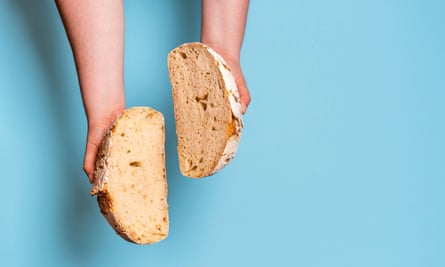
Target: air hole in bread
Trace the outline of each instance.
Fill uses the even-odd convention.
[[[203,102],[199,102],[203,110],[206,111],[207,109],[207,103]]]
[[[195,99],[197,102],[203,101],[207,101],[208,99],[208,95],[210,94],[206,93],[202,96],[196,96]]]
[[[142,165],[143,164],[139,161],[132,161],[134,162],[130,162],[129,165],[133,167],[141,167]]]
[[[184,59],[188,58],[187,57],[187,55],[185,53],[181,52],[179,52],[180,56]]]

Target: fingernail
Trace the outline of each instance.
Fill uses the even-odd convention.
[[[247,107],[245,106],[247,105],[243,104],[241,105],[242,109],[242,114],[245,114],[246,112]]]
[[[90,183],[93,183],[93,175],[89,174],[87,174],[88,178]]]

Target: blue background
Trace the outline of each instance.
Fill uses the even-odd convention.
[[[126,1],[126,93],[128,106],[142,105],[154,107],[165,114],[170,214],[170,235],[165,241],[151,246],[139,246],[125,242],[116,235],[100,214],[95,199],[89,196],[90,186],[81,169],[86,131],[86,123],[69,44],[53,1],[1,0],[0,5],[0,166],[1,172],[0,203],[0,266],[404,266],[445,266],[445,26],[445,2],[412,0],[321,1],[315,0],[252,1],[242,55],[242,60],[253,101],[245,119],[245,129],[238,153],[231,165],[212,178],[193,180],[180,176],[177,164],[175,131],[166,61],[168,51],[181,43],[199,40],[200,1]]]

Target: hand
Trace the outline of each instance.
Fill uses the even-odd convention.
[[[118,106],[110,111],[97,114],[96,118],[89,120],[88,127],[87,141],[86,146],[84,158],[83,168],[91,184],[94,180],[95,163],[98,151],[104,136],[114,121],[124,110],[124,106]]]
[[[231,69],[233,75],[240,95],[240,99],[242,108],[242,113],[245,114],[249,105],[251,101],[251,97],[244,77],[243,72],[239,63],[240,62],[235,62],[228,59],[227,63]]]
[[[240,52],[244,34],[248,9],[249,0],[226,0],[222,1],[202,0],[201,42],[209,46],[222,56],[231,69],[239,91],[242,108],[242,113],[244,114],[250,102],[250,96],[240,63]]]
[[[231,53],[225,51],[224,49],[220,48],[213,44],[207,43],[203,43],[210,47],[223,57],[226,62],[231,70],[232,74],[233,75],[240,95],[240,99],[242,108],[242,113],[245,114],[249,105],[251,101],[251,97],[244,76],[240,63],[238,55],[232,56]]]
[[[104,135],[114,121],[125,108],[124,79],[124,9],[122,0],[109,0],[105,2],[100,0],[57,0],[56,3],[65,27],[75,60],[83,102],[88,122],[88,131],[84,162],[84,169],[90,181],[93,182],[96,156]]]

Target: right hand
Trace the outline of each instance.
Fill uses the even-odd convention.
[[[91,184],[94,180],[95,163],[98,151],[104,136],[118,116],[124,111],[125,107],[116,107],[112,111],[102,114],[98,115],[92,119],[88,119],[88,130],[86,146],[84,158],[83,168]]]

